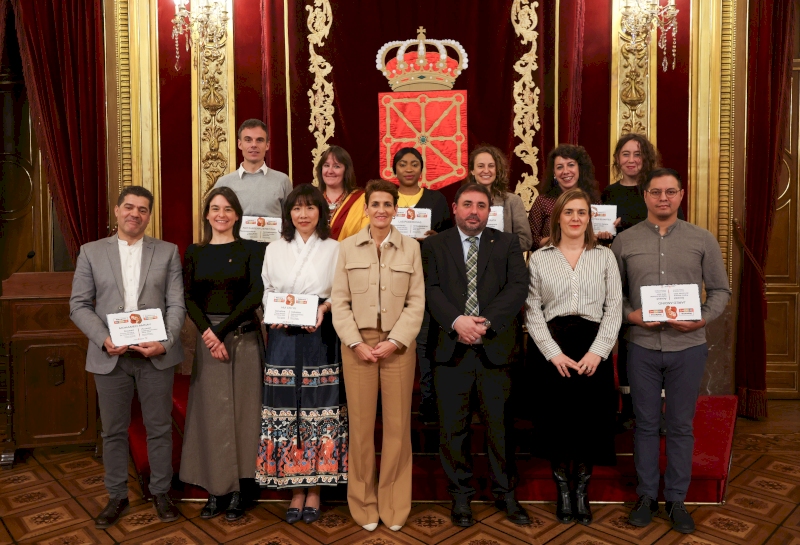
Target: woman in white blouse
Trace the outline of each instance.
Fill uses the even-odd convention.
[[[320,485],[334,486],[347,481],[347,409],[339,400],[341,358],[338,341],[330,319],[330,297],[340,244],[329,236],[328,207],[322,193],[309,183],[294,188],[284,203],[282,237],[267,247],[262,273],[265,307],[270,293],[319,296],[316,326],[312,327],[270,326],[267,345],[262,410],[261,439],[258,456],[256,478],[262,486],[277,489],[291,488],[294,494],[286,516],[287,522],[313,522],[320,517]]]
[[[535,344],[529,351],[530,363],[537,378],[538,402],[535,413],[541,416],[537,424],[551,463],[558,491],[557,518],[562,522],[592,523],[592,516],[587,496],[587,488],[594,464],[613,465],[615,461],[613,425],[616,411],[613,366],[608,358],[615,343],[621,322],[622,294],[620,275],[613,253],[607,248],[597,245],[591,224],[591,197],[579,187],[562,192],[555,204],[550,222],[551,239],[548,245],[533,253],[529,262],[530,285],[525,307],[527,328]],[[570,494],[570,480],[574,488]]]

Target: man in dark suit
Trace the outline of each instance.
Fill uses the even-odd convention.
[[[105,482],[109,495],[109,502],[95,520],[96,528],[109,528],[128,510],[128,429],[131,417],[131,404],[135,386],[137,390],[147,434],[148,457],[151,470],[150,490],[159,519],[165,522],[176,520],[180,515],[168,496],[172,477],[172,425],[171,416],[174,367],[184,359],[179,334],[186,318],[181,264],[176,245],[148,237],[144,234],[151,216],[153,196],[146,188],[131,186],[122,189],[115,211],[118,227],[117,235],[82,245],[77,261],[70,301],[70,318],[88,338],[86,370],[94,374],[103,431]],[[117,346],[112,342],[106,315],[160,308],[165,323],[167,339],[128,346]]]
[[[423,243],[422,256],[426,274],[426,296],[429,313],[438,324],[438,339],[433,352],[435,388],[437,392],[441,428],[440,437],[440,456],[445,471],[451,483],[449,489],[454,498],[452,516],[455,525],[471,526],[473,519],[469,501],[476,491],[470,484],[473,471],[470,449],[470,393],[476,385],[482,415],[487,428],[492,487],[497,507],[506,512],[509,520],[516,524],[530,524],[530,518],[514,497],[515,475],[513,451],[508,445],[506,408],[511,386],[509,369],[510,357],[515,349],[515,323],[528,291],[528,276],[517,235],[486,228],[492,199],[487,187],[477,184],[467,184],[458,189],[453,206],[456,227],[429,238]]]

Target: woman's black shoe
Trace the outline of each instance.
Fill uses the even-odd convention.
[[[306,524],[310,524],[314,522],[320,518],[321,513],[320,509],[311,507],[304,507],[303,509],[302,516],[303,520]]]
[[[303,518],[303,514],[299,508],[288,508],[286,515],[286,523],[293,524],[299,521]]]
[[[560,523],[570,523],[574,520],[571,502],[568,478],[565,465],[559,465],[553,464],[553,477],[557,487],[557,502],[556,516]]]
[[[230,501],[230,494],[222,496],[217,496],[209,494],[208,500],[200,513],[200,518],[206,520],[214,518],[225,511]]]
[[[575,477],[575,489],[574,493],[575,499],[574,503],[575,513],[575,521],[581,524],[588,525],[592,522],[593,518],[587,494],[588,483],[591,477],[592,466],[583,463],[577,465]]]
[[[226,510],[226,520],[233,521],[238,519],[244,516],[247,503],[239,490],[232,493],[230,502]]]

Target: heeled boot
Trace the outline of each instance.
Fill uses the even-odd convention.
[[[569,462],[551,462],[553,477],[557,487],[557,502],[556,517],[562,523],[570,523],[574,520],[570,494],[568,474],[569,466]]]
[[[589,525],[593,519],[587,492],[588,485],[592,472],[592,465],[584,463],[576,463],[574,479],[575,485],[574,495],[575,521],[584,525]]]

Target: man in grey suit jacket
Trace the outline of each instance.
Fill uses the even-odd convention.
[[[114,524],[128,509],[127,486],[128,434],[134,385],[138,391],[147,437],[148,454],[151,471],[150,489],[157,514],[165,522],[178,519],[178,512],[168,496],[172,475],[172,441],[171,418],[174,366],[183,360],[180,332],[185,318],[185,307],[181,263],[176,245],[147,237],[144,233],[150,219],[154,196],[146,189],[133,185],[121,191],[115,211],[118,225],[118,235],[82,245],[77,262],[70,301],[70,318],[89,339],[86,370],[94,374],[103,429],[105,482],[109,495],[108,504],[95,520],[96,528],[106,528]],[[115,346],[111,340],[106,320],[107,314],[159,308],[164,316],[167,340],[162,342],[144,342],[134,346]]]

